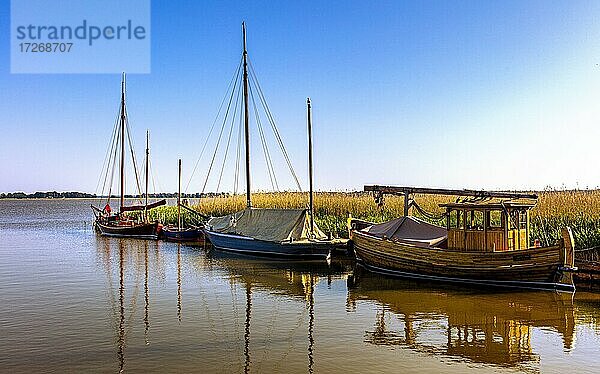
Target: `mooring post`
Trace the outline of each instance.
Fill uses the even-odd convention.
[[[410,200],[410,193],[408,192],[404,192],[404,215],[405,217],[409,216]]]

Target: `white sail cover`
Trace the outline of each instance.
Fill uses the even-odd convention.
[[[414,217],[408,216],[399,218],[383,223],[373,225],[366,228],[361,231],[377,237],[395,241],[401,241],[410,244],[423,247],[430,247],[435,246],[443,242],[447,237],[447,232],[446,228],[434,225]]]
[[[274,242],[292,241],[305,240],[309,238],[310,230],[310,217],[306,209],[270,209],[248,208],[244,210],[227,216],[210,218],[206,226],[209,230],[221,233],[240,235],[260,240]],[[328,238],[315,224],[313,238],[322,240]]]

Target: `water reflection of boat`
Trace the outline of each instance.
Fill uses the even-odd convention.
[[[376,345],[393,345],[404,346],[417,351],[433,355],[447,355],[476,362],[506,366],[514,366],[538,359],[531,342],[532,328],[552,329],[562,336],[564,350],[572,349],[574,339],[574,315],[572,295],[563,293],[531,292],[481,293],[476,291],[442,288],[406,280],[392,279],[368,272],[360,272],[349,278],[348,306],[351,310],[364,301],[379,305],[373,329],[365,333],[365,342]]]
[[[252,366],[251,351],[251,340],[252,334],[251,323],[252,319],[253,293],[260,292],[266,292],[273,295],[290,297],[303,300],[308,312],[307,343],[308,373],[314,373],[314,365],[315,340],[313,335],[315,320],[315,298],[314,294],[315,286],[322,280],[326,280],[329,285],[333,279],[344,277],[350,270],[350,261],[334,261],[329,264],[319,261],[289,261],[269,259],[213,250],[208,250],[205,259],[228,273],[233,284],[243,285],[245,292],[244,353],[244,373],[249,373]]]
[[[341,279],[351,272],[351,260],[335,259],[328,263],[317,260],[279,260],[215,250],[211,248],[206,252],[206,259],[228,272],[232,281],[244,284],[250,284],[255,288],[267,291],[272,294],[282,294],[304,298],[307,298],[307,277],[312,277],[315,283],[325,279],[329,285],[335,279]]]

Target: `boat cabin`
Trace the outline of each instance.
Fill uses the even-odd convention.
[[[529,210],[536,205],[536,200],[522,199],[504,201],[497,199],[488,199],[486,200],[468,200],[451,203],[440,204],[440,207],[445,208],[447,215],[448,249],[472,252],[490,252],[527,249],[529,245]]]

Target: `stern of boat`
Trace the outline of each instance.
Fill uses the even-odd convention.
[[[566,290],[575,290],[573,273],[577,271],[577,268],[574,263],[575,255],[575,248],[573,235],[570,227],[566,227],[562,229],[561,234],[560,263],[561,263],[556,274],[556,283],[564,286]]]

